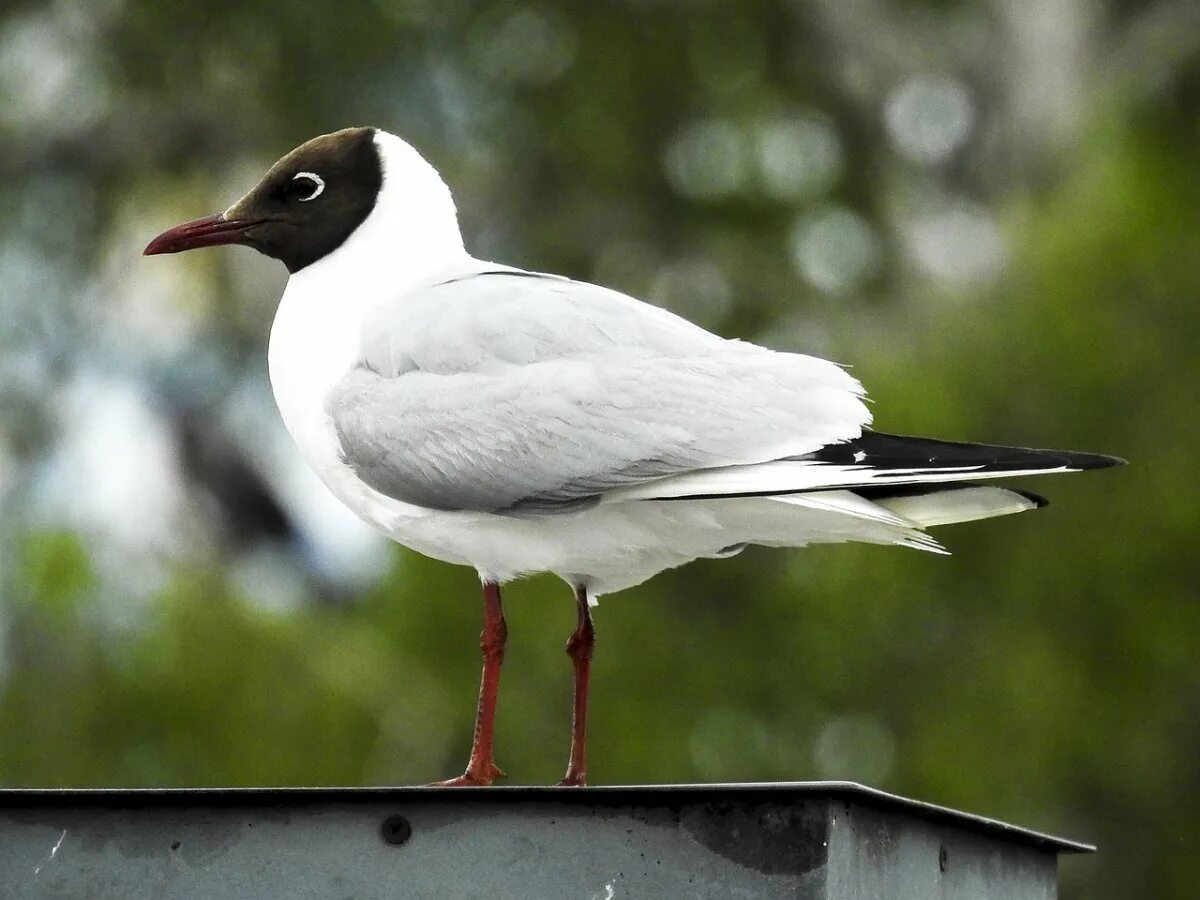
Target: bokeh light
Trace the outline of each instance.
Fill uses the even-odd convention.
[[[823,291],[834,293],[844,292],[857,286],[876,272],[881,262],[881,249],[878,237],[865,219],[849,209],[833,207],[802,215],[793,226],[791,237],[792,258],[797,270],[813,285]]]
[[[756,146],[761,180],[767,193],[777,200],[789,202],[821,196],[833,187],[842,173],[843,155],[837,133],[829,120],[814,114],[766,120],[758,125]]]
[[[888,98],[885,117],[889,132],[898,150],[907,157],[918,162],[932,164],[945,161],[967,141],[974,125],[975,113],[969,92],[959,81],[948,78],[917,77],[902,84]]]
[[[687,124],[667,147],[664,159],[664,167],[669,181],[680,194],[688,198],[705,199],[723,198],[740,190],[746,185],[750,175],[750,143],[747,136],[735,122],[721,119],[707,119]]]

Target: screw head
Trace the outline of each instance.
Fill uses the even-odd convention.
[[[385,843],[396,846],[402,845],[408,841],[412,833],[412,828],[408,819],[404,815],[395,814],[386,818],[380,826],[380,834]]]

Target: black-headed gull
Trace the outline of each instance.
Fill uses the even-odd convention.
[[[269,373],[282,418],[307,462],[340,500],[387,536],[424,554],[477,569],[484,588],[483,672],[472,753],[464,774],[444,784],[485,785],[501,774],[493,760],[492,731],[506,632],[499,585],[527,573],[553,572],[574,588],[579,625],[568,641],[576,681],[570,762],[563,784],[586,783],[585,733],[588,677],[594,637],[590,608],[596,598],[700,557],[727,557],[749,544],[792,547],[855,540],[944,552],[924,528],[1018,512],[1043,505],[1033,494],[971,482],[999,477],[1103,468],[1121,461],[1107,456],[898,437],[871,431],[861,385],[836,363],[717,336],[671,313],[607,288],[474,259],[464,247],[451,194],[436,170],[402,139],[375,128],[351,128],[313,139],[282,158],[248,194],[223,213],[173,228],[151,241],[147,255],[221,244],[243,244],[284,262],[290,274],[269,338]]]

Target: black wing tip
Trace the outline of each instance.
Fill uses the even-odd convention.
[[[1011,450],[1019,459],[1022,454],[1025,458],[1018,462],[1014,460],[1012,464],[1015,467],[1035,461],[1049,468],[1059,464],[1070,471],[1088,471],[1123,466],[1129,464],[1124,458],[1103,454],[1081,451],[1071,451],[1043,448],[1006,447],[1002,445],[995,445],[997,450]],[[974,445],[981,447],[988,447],[993,445]]]
[[[1068,452],[1063,454],[1073,461],[1071,467],[1081,471],[1126,466],[1129,462],[1121,457],[1103,454],[1074,452]]]
[[[1094,453],[968,442],[958,442],[889,434],[867,429],[857,438],[841,443],[829,445],[806,457],[820,462],[863,465],[878,469],[920,467],[933,471],[966,466],[978,466],[981,470],[1001,473],[1021,470],[1058,469],[1077,471],[1106,468],[1128,464],[1120,457]]]

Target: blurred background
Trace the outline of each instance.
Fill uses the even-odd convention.
[[[473,3],[466,0],[381,0],[359,4],[8,1],[0,13],[0,785],[17,786],[409,784],[458,774],[467,756],[477,684],[480,605],[476,575],[388,545],[341,509],[303,466],[277,419],[266,376],[265,345],[284,269],[242,248],[145,261],[140,250],[163,227],[228,207],[277,157],[317,132],[373,123],[408,137],[443,173],[457,195],[468,246],[479,256],[603,283],[671,308],[723,334],[843,360],[870,389],[880,430],[1118,453],[1130,468],[1031,483],[1054,500],[1042,513],[938,531],[952,558],[874,546],[765,551],[690,566],[601,601],[593,681],[592,774],[595,783],[844,778],[1100,843],[1101,856],[1064,862],[1065,897],[1194,897],[1200,826],[1200,514],[1195,496],[1200,386],[1200,7],[1192,0],[990,0],[978,3],[792,0]],[[569,589],[540,577],[506,590],[511,638],[498,719],[498,760],[518,784],[556,781],[566,762],[572,677],[563,644],[575,621]]]

